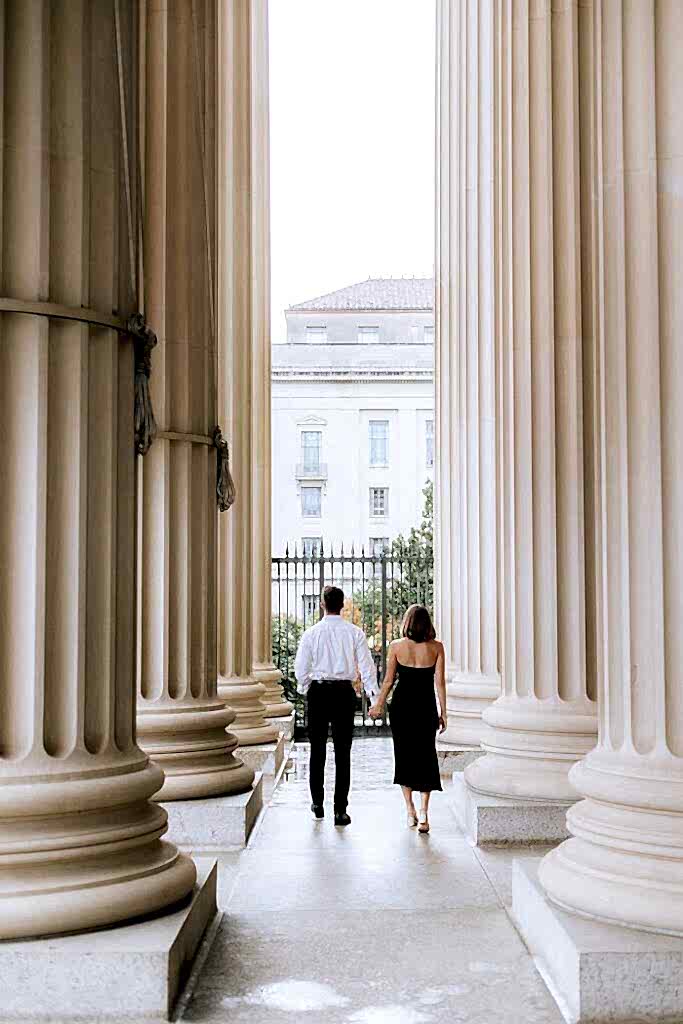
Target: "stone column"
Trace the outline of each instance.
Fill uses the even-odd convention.
[[[0,310],[0,434],[3,458],[0,545],[0,939],[99,927],[161,909],[188,894],[195,881],[194,864],[161,838],[166,829],[166,811],[148,800],[162,784],[162,773],[135,744],[134,545],[135,527],[134,362],[131,338],[107,327],[133,311],[133,301],[113,5],[74,0],[50,3],[10,0],[3,5],[2,296]],[[136,78],[132,44],[135,4],[121,0],[120,45],[124,89],[130,115]]]
[[[268,38],[268,5],[266,0],[252,0],[252,222],[252,328],[253,350],[252,377],[252,429],[253,435],[252,474],[253,528],[252,571],[253,591],[253,675],[265,688],[266,718],[281,718],[291,714],[293,707],[285,698],[280,682],[282,675],[272,661],[271,590],[271,365],[270,240],[269,200],[270,192]]]
[[[241,746],[275,742],[279,731],[265,719],[264,687],[252,674],[253,643],[252,486],[252,356],[262,311],[258,303],[260,284],[256,277],[260,269],[257,259],[263,242],[253,204],[268,200],[258,192],[259,148],[257,101],[261,68],[253,49],[259,27],[257,10],[265,0],[242,0],[226,7],[224,32],[225,50],[221,63],[223,110],[221,124],[227,136],[219,151],[219,185],[221,200],[219,234],[219,406],[221,423],[231,446],[231,463],[237,489],[236,505],[220,518],[218,567],[219,613],[218,660],[219,694],[236,712],[233,730]]]
[[[439,12],[438,182],[439,198],[436,287],[437,504],[436,537],[437,618],[447,657],[448,730],[441,742],[456,749],[478,749],[485,732],[481,713],[500,693],[497,579],[497,479],[494,291],[493,72],[494,0],[456,4],[441,0]]]
[[[465,769],[468,786],[484,794],[559,803],[577,798],[568,770],[594,746],[596,730],[595,665],[586,657],[595,618],[585,580],[586,548],[583,520],[594,517],[584,483],[584,416],[583,346],[590,344],[583,300],[591,295],[590,266],[582,267],[582,239],[590,239],[590,181],[580,188],[580,151],[590,137],[590,118],[584,119],[578,99],[579,48],[577,4],[569,2],[550,5],[550,0],[517,0],[496,5],[498,134],[500,234],[500,402],[502,457],[502,577],[503,695],[482,715],[492,731],[482,744],[487,753]]]
[[[598,247],[601,274],[598,355],[600,506],[598,674],[601,680],[599,744],[571,773],[571,782],[584,798],[567,815],[572,837],[544,860],[539,877],[552,900],[583,915],[626,926],[683,935],[683,525],[683,305],[683,259],[680,246],[683,235],[683,66],[680,59],[683,11],[677,0],[651,0],[620,4],[595,0],[597,61],[594,88],[596,100]],[[682,1011],[679,974],[672,979],[679,995],[677,1018]],[[640,951],[654,941],[633,935]]]
[[[165,783],[157,798],[165,801],[245,792],[252,784],[254,772],[233,755],[238,741],[226,728],[236,716],[217,695],[216,553],[217,549],[216,452],[211,440],[216,421],[215,233],[216,209],[216,101],[217,79],[215,4],[176,0],[164,5],[147,5],[146,31],[145,134],[145,251],[147,319],[159,336],[152,387],[159,434],[143,465],[139,519],[141,613],[138,626],[139,674],[138,730],[142,746],[165,771]]]

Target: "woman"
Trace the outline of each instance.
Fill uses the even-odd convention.
[[[402,625],[402,638],[390,643],[386,675],[378,697],[368,714],[374,719],[382,716],[385,703],[397,677],[398,681],[391,703],[390,720],[393,735],[395,766],[394,784],[400,784],[406,805],[409,827],[417,826],[420,833],[429,833],[428,809],[431,791],[442,789],[436,750],[436,730],[444,731],[447,725],[444,654],[443,644],[435,639],[435,632],[428,610],[414,603],[406,611]],[[421,792],[421,810],[418,818],[413,801],[413,791]],[[439,698],[440,714],[437,708],[435,688]]]

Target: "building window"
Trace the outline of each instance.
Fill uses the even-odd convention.
[[[389,493],[388,488],[382,487],[370,487],[370,515],[373,517],[386,517],[388,514],[388,501]]]
[[[434,468],[434,419],[428,419],[425,423],[425,427],[426,431],[425,435],[426,445],[426,464],[427,468]]]
[[[425,343],[429,343],[433,344],[435,340],[435,328],[432,324],[431,326],[424,326],[423,331],[423,340]]]
[[[304,624],[320,615],[320,594],[304,594],[302,596]]]
[[[388,551],[389,547],[389,537],[371,537],[369,543],[369,552],[372,557],[381,557],[384,552]]]
[[[316,558],[320,557],[322,548],[322,537],[302,537],[302,552],[304,557],[309,558]]]
[[[319,431],[314,431],[304,430],[301,435],[302,443],[303,465],[304,471],[310,473],[315,473],[320,471],[320,461],[322,438],[322,433]]]
[[[321,487],[301,486],[302,514],[305,517],[320,517],[321,513]]]
[[[379,343],[379,326],[358,326],[358,335],[357,339],[359,343],[367,344],[370,343]]]
[[[369,425],[370,459],[370,466],[388,466],[388,442],[389,422],[386,420],[370,420]]]
[[[306,326],[306,341],[310,343],[325,344],[327,341],[327,326]]]

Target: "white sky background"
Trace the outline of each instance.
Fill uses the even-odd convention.
[[[286,341],[285,307],[369,277],[429,276],[433,273],[434,173],[435,3],[431,0],[270,0],[272,261],[272,342]]]

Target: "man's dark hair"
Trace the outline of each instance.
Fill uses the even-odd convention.
[[[339,587],[329,585],[324,587],[322,602],[326,612],[334,614],[339,614],[343,608],[345,599],[343,592]]]

